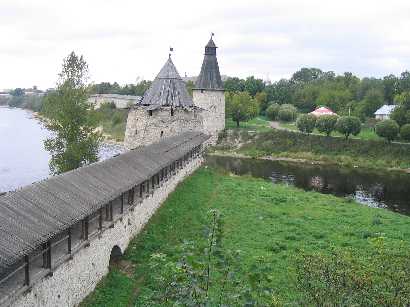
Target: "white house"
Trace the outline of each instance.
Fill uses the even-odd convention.
[[[377,110],[374,114],[375,114],[375,118],[380,120],[389,119],[390,117],[390,115],[396,107],[396,105],[383,105],[382,107]]]

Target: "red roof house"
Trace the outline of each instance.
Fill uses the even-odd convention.
[[[317,108],[315,111],[308,113],[316,116],[329,115],[338,115],[335,113],[330,109],[326,107],[321,107]]]

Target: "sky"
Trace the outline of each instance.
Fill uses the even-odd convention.
[[[339,74],[349,71],[361,77],[370,76],[381,77],[392,73],[398,75],[403,71],[410,68],[410,1],[348,0],[270,0],[217,0],[195,1],[175,0],[159,1],[115,0],[83,1],[38,0],[34,1],[0,0],[0,89],[37,86],[42,89],[54,87],[64,58],[72,51],[84,56],[89,66],[90,81],[96,83],[103,82],[134,83],[142,79],[153,79],[167,59],[170,47],[175,48],[172,57],[181,76],[194,76],[199,73],[203,57],[204,47],[213,31],[218,49],[218,58],[221,74],[243,78],[252,75],[265,80],[277,81],[281,78],[288,78],[301,67],[316,67],[326,71],[332,70]]]

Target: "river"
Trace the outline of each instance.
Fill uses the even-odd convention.
[[[21,109],[4,107],[0,106],[0,193],[10,191],[46,178],[50,176],[49,165],[50,155],[44,148],[44,140],[52,134],[34,117],[34,113],[30,111]],[[124,147],[116,145],[104,144],[100,149],[100,159],[105,159],[119,153],[124,151]]]
[[[372,207],[382,208],[401,213],[406,215],[410,215],[410,174],[398,172],[378,171],[356,168],[349,168],[330,165],[313,165],[309,163],[301,163],[225,157],[212,156],[208,156],[207,161],[208,165],[219,168],[237,175],[249,175],[269,180],[273,183],[280,183],[294,186],[307,190],[312,190],[327,194],[332,194],[341,197],[350,197],[363,204]]]

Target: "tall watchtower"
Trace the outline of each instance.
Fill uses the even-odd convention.
[[[205,52],[200,74],[197,79],[193,91],[193,99],[194,105],[203,109],[203,132],[211,136],[211,142],[215,143],[219,132],[225,128],[225,100],[224,91],[216,55],[216,51],[217,47],[213,40],[213,33],[211,38],[205,47]]]

